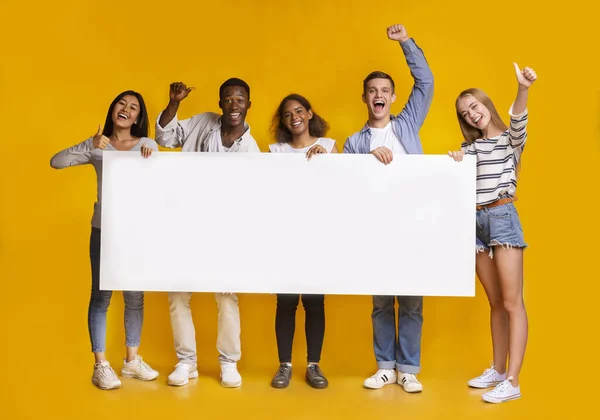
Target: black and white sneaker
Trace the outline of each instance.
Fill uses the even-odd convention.
[[[422,384],[417,379],[415,374],[406,373],[398,372],[398,384],[402,386],[406,392],[411,393],[422,392],[423,388]]]
[[[397,379],[397,375],[395,369],[379,369],[374,375],[368,378],[364,382],[364,387],[371,389],[377,389],[381,388],[385,385],[392,384],[396,383]]]

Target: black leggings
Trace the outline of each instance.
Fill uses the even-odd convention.
[[[292,349],[293,339],[295,331],[295,321],[296,311],[299,301],[300,295],[296,294],[277,294],[276,326],[276,334],[279,358],[280,363],[291,363]],[[308,353],[307,360],[309,362],[319,363],[320,359],[324,336],[325,326],[324,299],[324,295],[302,295],[302,302],[306,313],[305,326]]]

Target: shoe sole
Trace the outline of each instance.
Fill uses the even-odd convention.
[[[183,386],[188,384],[189,383],[189,379],[194,379],[198,377],[198,372],[196,371],[189,373],[187,380],[186,378],[183,382],[179,383],[172,382],[169,378],[168,380],[168,384],[172,386]]]
[[[305,378],[308,385],[312,387],[312,388],[319,389],[324,389],[328,387],[328,383],[322,384],[314,384],[310,382],[308,378]]]
[[[273,383],[272,381],[271,385],[273,388],[282,389],[287,388],[289,386],[289,382],[284,384],[277,383]]]
[[[132,378],[137,379],[143,381],[150,381],[154,380],[158,378],[159,374],[157,372],[156,376],[150,377],[145,377],[138,375],[138,374],[125,371],[121,371],[121,376],[127,378]]]
[[[481,389],[492,388],[496,386],[503,381],[492,382],[482,383],[468,381],[468,386],[472,388]]]
[[[410,393],[419,393],[423,391],[422,387],[421,389],[411,390],[406,389],[405,387],[400,384],[398,385],[401,385],[405,392]]]
[[[380,389],[387,385],[395,384],[397,382],[395,381],[390,381],[383,384],[383,385],[379,387],[375,386],[370,386],[365,383],[363,384],[364,388],[371,389]]]
[[[121,387],[121,383],[120,382],[112,386],[100,386],[99,383],[98,383],[93,380],[92,379],[92,384],[98,388],[102,390],[110,390],[117,389]]]
[[[221,380],[221,385],[226,388],[236,388],[241,386],[242,385],[242,381],[240,380],[239,382],[235,383],[226,383],[222,381]]]
[[[498,398],[487,396],[484,394],[482,395],[482,399],[487,402],[496,404],[510,401],[518,399],[522,397],[520,393],[507,398]]]

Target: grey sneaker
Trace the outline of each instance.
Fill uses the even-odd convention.
[[[306,371],[306,380],[308,384],[314,388],[321,389],[328,387],[328,381],[321,370],[318,364],[309,364]]]
[[[291,379],[292,371],[292,366],[284,363],[282,363],[279,367],[277,372],[272,380],[271,385],[275,388],[284,388],[288,387]]]

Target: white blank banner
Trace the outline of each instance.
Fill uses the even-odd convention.
[[[104,152],[102,230],[100,285],[103,290],[183,291],[210,292],[283,293],[448,296],[475,296],[475,159],[467,156],[461,164],[444,155],[418,155],[396,156],[390,165],[383,165],[372,155],[317,155],[309,163],[302,154],[237,153],[157,153],[145,160],[137,152]]]

